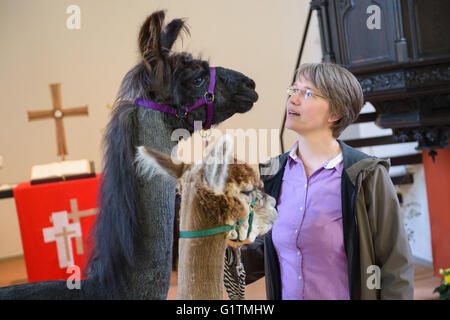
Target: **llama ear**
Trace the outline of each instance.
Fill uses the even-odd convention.
[[[158,171],[162,171],[171,175],[178,179],[182,176],[187,169],[191,166],[190,164],[180,163],[171,157],[165,154],[155,150],[148,148],[144,146],[139,146],[136,156],[137,170],[142,174],[153,174],[155,170]]]
[[[185,33],[190,36],[190,32],[188,27],[185,22],[185,19],[174,19],[166,26],[164,31],[161,35],[161,47],[163,55],[167,55],[170,51],[174,43],[180,34],[181,30]]]
[[[232,136],[228,135],[223,135],[215,144],[209,145],[205,152],[205,155],[203,159],[204,163],[203,172],[207,184],[217,193],[223,193],[228,177],[228,165],[233,163],[234,157],[234,140]]]
[[[146,19],[140,30],[139,35],[138,44],[139,42],[139,49],[144,62],[148,69],[153,72],[158,78],[162,75],[163,69],[163,54],[161,46],[161,36],[165,15],[165,10],[155,12]]]

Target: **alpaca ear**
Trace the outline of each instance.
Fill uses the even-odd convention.
[[[174,43],[180,34],[181,30],[185,33],[190,36],[190,32],[188,27],[185,22],[185,19],[174,19],[166,26],[164,31],[161,35],[161,47],[163,55],[167,55],[170,51]]]
[[[207,184],[217,193],[223,193],[228,176],[228,165],[233,163],[234,159],[234,140],[232,136],[228,135],[223,135],[215,144],[209,145],[205,152],[205,155],[203,159],[204,163],[203,172]]]
[[[148,148],[144,146],[140,146],[137,153],[136,157],[137,167],[138,171],[145,174],[152,174],[155,170],[159,170],[169,174],[178,179],[183,175],[185,171],[189,169],[191,165],[183,163],[177,163],[178,161],[167,155],[158,151]]]
[[[148,69],[154,73],[157,78],[160,78],[162,76],[164,59],[163,58],[163,54],[161,46],[161,36],[165,15],[165,10],[155,12],[146,19],[140,30],[139,35],[138,43],[140,52],[144,62]]]

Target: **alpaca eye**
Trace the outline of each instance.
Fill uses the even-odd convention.
[[[240,192],[246,195],[246,196],[250,196],[253,192],[253,190],[249,190],[251,191],[242,191]]]
[[[193,83],[195,87],[199,87],[203,84],[204,80],[204,78],[203,77],[200,77],[196,78],[194,81],[193,79]]]

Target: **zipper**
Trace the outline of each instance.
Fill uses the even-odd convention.
[[[351,211],[353,215],[355,226],[356,240],[358,244],[358,251],[360,250],[359,245],[359,238],[358,223],[356,215],[355,209],[357,194],[359,193],[359,189],[355,188],[352,195]],[[352,288],[351,288],[353,292],[350,292],[350,298],[352,299],[356,298],[354,297],[355,289],[355,282],[352,278],[351,280],[352,284]],[[355,181],[358,186],[359,186],[359,180],[361,172],[359,172],[357,176]],[[355,254],[351,257],[355,260]],[[353,260],[352,264],[355,265],[354,261]],[[353,273],[352,277],[356,276]],[[357,270],[353,270],[354,273]],[[359,255],[358,253],[358,257],[359,259]],[[359,265],[359,260],[358,263]]]
[[[356,228],[358,225],[358,223],[355,210],[355,207],[357,195],[359,192],[359,180],[361,172],[359,172],[356,178],[355,182],[357,183],[358,189],[355,188],[354,192],[352,196],[352,213],[354,217]],[[357,230],[358,232],[358,229]]]

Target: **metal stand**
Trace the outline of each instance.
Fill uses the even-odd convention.
[[[295,83],[296,71],[300,65],[301,59],[303,52],[313,10],[317,10],[321,39],[322,52],[323,56],[322,61],[331,62],[335,62],[335,57],[331,45],[331,37],[329,28],[327,7],[328,5],[328,0],[314,0],[311,1],[309,10],[303,35],[300,49],[294,73],[293,78],[291,84]],[[283,154],[285,151],[283,140],[283,135],[284,131],[287,112],[285,107],[285,111],[281,127],[279,139],[280,139],[281,151]]]

